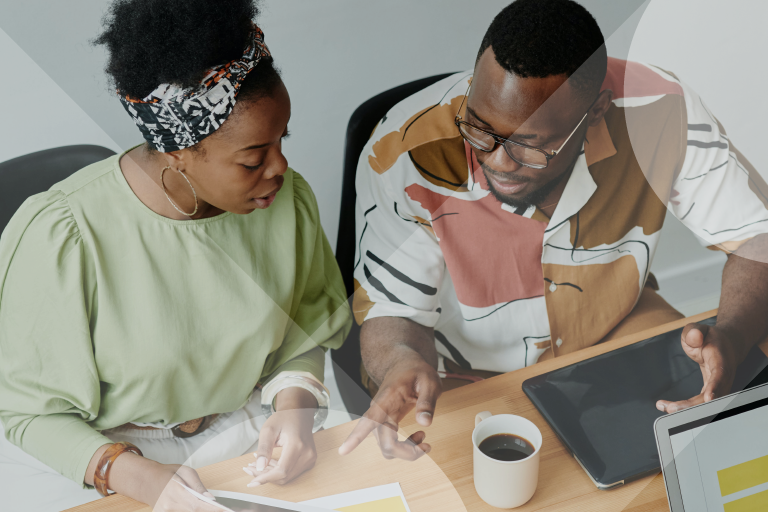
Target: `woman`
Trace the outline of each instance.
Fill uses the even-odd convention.
[[[342,345],[350,320],[338,267],[321,227],[315,199],[306,181],[288,167],[280,148],[290,116],[290,99],[259,30],[252,22],[257,10],[251,0],[116,0],[97,43],[105,45],[110,55],[107,68],[123,105],[138,126],[147,143],[83,169],[46,192],[27,199],[6,228],[0,241],[0,416],[5,432],[0,451],[5,504],[16,502],[23,510],[58,510],[99,497],[85,486],[114,491],[164,510],[216,510],[179,486],[206,492],[193,468],[247,453],[258,440],[257,458],[245,472],[255,477],[250,485],[287,482],[313,465],[316,455],[311,433],[320,425],[328,396],[322,383],[324,350]],[[271,459],[273,446],[284,447],[279,462]]]

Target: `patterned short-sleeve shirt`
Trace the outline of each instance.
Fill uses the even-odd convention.
[[[632,311],[647,280],[667,208],[710,247],[731,251],[755,235],[768,232],[768,187],[748,161],[732,145],[726,133],[696,93],[670,73],[646,64],[610,59],[604,88],[613,90],[613,102],[601,124],[589,128],[586,141],[551,219],[537,208],[515,209],[493,198],[479,164],[453,122],[473,74],[462,72],[440,81],[399,103],[382,119],[362,153],[357,172],[355,287],[354,308],[357,321],[378,317],[404,317],[434,329],[438,352],[467,368],[507,372],[532,364],[548,349],[558,356],[596,343]]]

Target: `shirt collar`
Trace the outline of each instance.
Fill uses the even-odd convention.
[[[577,213],[586,203],[598,187],[595,183],[588,168],[586,156],[583,150],[575,162],[573,170],[560,199],[545,231],[544,238],[545,243],[552,235],[561,229],[567,224],[564,222]]]
[[[589,127],[582,152],[577,159],[572,173],[564,190],[561,198],[548,224],[544,237],[544,242],[565,225],[566,220],[577,213],[586,203],[595,191],[597,186],[589,171],[589,167],[618,153],[612,141],[604,118],[598,125]]]
[[[591,166],[598,162],[615,155],[617,151],[612,141],[605,119],[603,118],[598,125],[589,127],[586,136],[586,141],[584,145],[587,166]]]

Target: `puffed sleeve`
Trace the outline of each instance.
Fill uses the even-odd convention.
[[[99,414],[100,389],[89,325],[90,305],[94,283],[90,277],[79,230],[63,191],[49,191],[30,197],[20,208],[0,236],[0,417],[8,440],[70,479],[82,485],[89,461],[96,450],[110,441],[87,424]]]
[[[296,282],[291,313],[292,322],[280,347],[270,355],[265,364],[263,375],[274,375],[286,371],[309,372],[322,382],[324,374],[324,350],[341,347],[351,327],[351,316],[340,271],[334,255],[321,226],[316,199],[307,182],[297,173],[293,172],[293,184],[296,215]]]

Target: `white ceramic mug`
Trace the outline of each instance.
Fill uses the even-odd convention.
[[[512,508],[521,506],[530,500],[537,488],[542,435],[538,428],[530,421],[521,417],[507,414],[493,415],[487,410],[476,415],[475,426],[472,434],[473,450],[474,484],[478,494],[486,503],[499,508]],[[516,461],[503,461],[492,458],[480,451],[479,446],[482,441],[495,434],[512,434],[528,440],[535,449],[532,455],[524,459]]]

